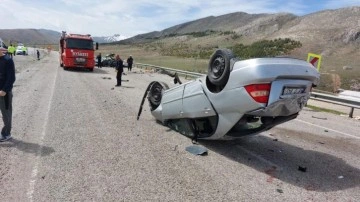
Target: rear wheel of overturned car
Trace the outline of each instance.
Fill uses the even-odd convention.
[[[151,110],[155,110],[161,103],[162,96],[165,90],[169,89],[168,85],[162,82],[154,82],[154,84],[150,87],[148,95],[148,98],[150,105]]]
[[[213,54],[210,59],[209,65],[208,68],[208,72],[207,77],[210,83],[221,88],[225,86],[229,78],[230,72],[230,60],[235,57],[232,51],[228,49],[217,49]]]

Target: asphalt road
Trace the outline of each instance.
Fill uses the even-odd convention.
[[[64,71],[58,64],[58,56],[56,52],[48,54],[43,52],[41,61],[35,60],[34,54],[14,57],[17,71],[17,78],[14,89],[13,140],[0,144],[0,201],[293,201],[360,201],[360,121],[341,116],[304,109],[298,118],[259,135],[247,137],[234,141],[200,141],[209,151],[207,156],[196,156],[184,150],[192,144],[189,139],[156,123],[150,113],[146,102],[139,122],[136,118],[140,103],[147,85],[154,80],[161,80],[171,84],[172,78],[136,68],[124,77],[123,87],[114,87],[116,82],[114,69],[110,68],[95,69],[94,72],[80,71]]]

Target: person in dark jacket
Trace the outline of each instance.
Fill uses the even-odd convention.
[[[97,58],[98,68],[102,68],[102,58],[101,53],[99,53],[96,58]]]
[[[117,71],[117,77],[116,75],[117,81],[117,85],[115,86],[121,86],[121,82],[123,70],[123,61],[118,54],[116,57],[116,65],[115,67]]]
[[[13,61],[10,57],[6,55],[1,51],[0,52],[0,108],[4,125],[1,131],[0,143],[8,140],[11,139],[12,116],[12,96],[13,98],[12,91],[13,85],[15,81],[15,66]]]
[[[127,60],[128,67],[128,71],[131,71],[133,63],[133,59],[131,55],[130,55],[128,59]]]
[[[40,53],[38,49],[37,52],[37,60],[40,60]]]

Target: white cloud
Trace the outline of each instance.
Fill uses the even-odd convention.
[[[94,36],[107,36],[115,34],[119,34],[130,37],[135,35],[153,31],[158,31],[185,22],[209,16],[216,16],[233,12],[262,13],[288,12],[298,14],[305,14],[310,5],[304,4],[304,0],[254,0],[250,1],[246,0],[214,0],[210,1],[200,0],[160,0],[156,1],[142,0],[110,0],[106,1],[100,0],[54,0],[50,3],[45,0],[1,0],[0,9],[1,29],[26,28],[34,28],[38,29],[43,28],[58,31],[65,30],[69,32],[84,33],[88,33]],[[360,0],[346,0],[338,1],[333,0],[324,6],[324,8],[338,7],[342,5],[355,5]]]

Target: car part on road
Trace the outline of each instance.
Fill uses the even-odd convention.
[[[204,156],[208,154],[208,152],[207,148],[204,147],[199,145],[193,145],[186,147],[186,151],[187,151],[195,155],[200,155]]]

